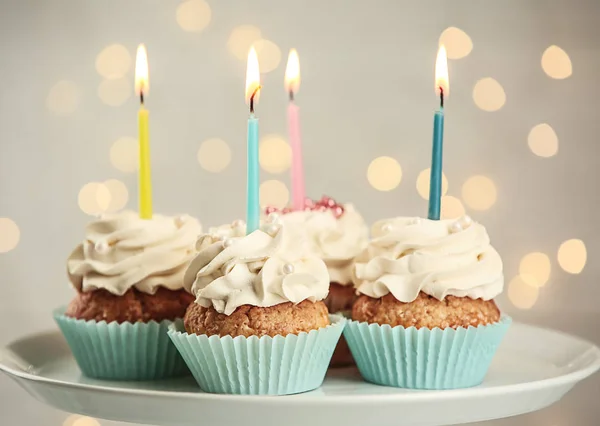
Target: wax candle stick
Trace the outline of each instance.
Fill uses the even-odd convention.
[[[299,120],[299,108],[294,102],[295,95],[299,89],[300,81],[300,71],[298,54],[294,48],[289,53],[285,76],[285,88],[289,95],[288,116],[288,127],[289,137],[292,153],[292,167],[291,171],[292,193],[293,202],[292,206],[294,210],[303,210],[305,203],[305,188],[302,159],[302,151]]]
[[[250,116],[248,120],[247,147],[247,207],[246,212],[247,234],[248,234],[258,229],[260,216],[259,185],[259,152],[258,145],[259,141],[258,120],[255,116],[254,107],[258,100],[260,89],[260,75],[257,55],[255,50],[252,46],[249,53],[248,58],[246,80],[246,100],[250,109]]]
[[[135,83],[135,92],[140,98],[140,109],[138,115],[139,137],[139,181],[138,185],[139,197],[139,216],[143,219],[151,219],[153,214],[152,201],[151,167],[150,160],[149,133],[149,112],[144,106],[144,96],[147,95],[149,89],[148,66],[147,55],[145,47],[142,43],[138,48],[136,58]]]
[[[434,220],[440,220],[442,188],[443,139],[444,131],[444,99],[449,95],[449,87],[447,63],[446,51],[443,45],[439,49],[436,62],[435,79],[435,89],[440,98],[440,108],[434,113],[434,124],[430,181],[428,218]]]
[[[433,149],[432,147],[432,163],[430,173],[430,182],[429,203],[428,218],[434,220],[440,220],[441,202],[441,193],[443,150],[444,115],[443,106],[434,113]]]

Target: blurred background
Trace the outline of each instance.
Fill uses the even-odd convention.
[[[199,217],[205,228],[243,217],[245,206],[245,141],[247,110],[244,101],[246,54],[253,43],[258,51],[263,87],[257,113],[260,119],[261,203],[283,207],[289,200],[290,151],[286,134],[287,95],[283,86],[285,64],[290,47],[299,51],[303,84],[296,98],[301,111],[307,193],[314,198],[327,194],[342,202],[353,202],[369,222],[396,215],[426,215],[433,112],[436,107],[433,68],[439,41],[447,45],[451,93],[447,100],[444,169],[447,186],[442,203],[442,216],[451,217],[467,213],[486,226],[505,263],[506,288],[498,303],[517,320],[567,331],[600,344],[598,296],[600,264],[593,262],[600,248],[596,209],[600,207],[597,90],[600,67],[599,1],[566,0],[445,1],[325,1],[107,0],[100,2],[25,0],[0,4],[0,267],[3,285],[0,300],[0,341],[2,345],[25,334],[55,328],[50,312],[74,296],[65,275],[65,258],[84,236],[84,226],[95,214],[137,207],[137,100],[132,90],[136,46],[144,41],[149,53],[151,141],[155,211],[168,214],[189,213]],[[4,375],[0,375],[0,424],[30,426],[113,426],[118,423],[62,413],[38,403]],[[597,426],[600,375],[584,382],[553,407],[521,417],[487,422],[481,425]]]

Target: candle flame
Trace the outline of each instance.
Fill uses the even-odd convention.
[[[435,70],[435,91],[438,96],[443,89],[443,94],[446,99],[449,94],[449,88],[448,67],[446,50],[444,46],[445,45],[441,45],[438,52],[436,61]]]
[[[258,59],[256,51],[254,47],[251,48],[248,55],[247,66],[246,78],[245,97],[246,102],[249,106],[251,97],[254,95],[253,101],[255,105],[258,101],[260,90],[260,75]]]
[[[144,44],[140,44],[138,47],[136,56],[135,77],[135,91],[136,95],[147,95],[149,90],[148,62],[147,54],[146,49]]]
[[[288,60],[286,68],[285,77],[285,88],[287,92],[293,94],[298,92],[300,84],[300,71],[299,58],[296,49],[291,49],[289,53]]]

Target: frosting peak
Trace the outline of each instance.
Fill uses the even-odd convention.
[[[368,242],[368,229],[362,217],[351,204],[346,204],[342,206],[344,211],[342,215],[337,216],[333,210],[315,210],[295,211],[281,215],[281,220],[285,223],[302,228],[310,250],[324,261],[327,266],[331,281],[343,285],[352,284],[352,267],[354,259],[365,247]]]
[[[184,284],[196,297],[196,303],[206,307],[213,306],[218,312],[229,315],[242,305],[268,307],[287,302],[298,303],[304,300],[317,301],[324,299],[328,295],[329,279],[327,269],[323,261],[310,253],[302,235],[292,226],[273,224],[267,224],[262,228],[246,236],[242,226],[224,226],[217,229],[215,233],[201,236],[197,244],[200,251],[190,264],[185,274]]]
[[[154,215],[152,219],[140,219],[137,213],[129,210],[115,214],[105,215],[89,224],[86,229],[86,238],[70,255],[67,262],[67,268],[70,281],[77,290],[86,292],[98,289],[104,289],[116,295],[122,295],[132,287],[146,293],[154,294],[159,286],[174,290],[182,288],[182,278],[188,262],[194,255],[194,243],[202,228],[197,220],[187,215],[172,217]]]
[[[490,300],[502,292],[504,282],[502,261],[498,253],[490,244],[489,236],[482,225],[473,222],[467,217],[460,220],[442,220],[436,221],[425,219],[400,217],[380,221],[374,224],[372,230],[373,238],[366,249],[357,257],[354,272],[354,281],[358,291],[371,297],[378,298],[391,292],[397,300],[408,303],[414,301],[421,291],[440,300],[449,295]]]

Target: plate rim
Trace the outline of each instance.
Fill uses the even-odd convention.
[[[189,399],[219,400],[225,398],[233,402],[248,402],[257,403],[267,401],[271,403],[298,404],[328,404],[344,403],[350,400],[354,403],[388,402],[400,398],[410,401],[421,401],[430,399],[435,392],[435,398],[446,400],[459,399],[471,396],[485,397],[494,396],[508,391],[523,392],[534,391],[541,388],[554,388],[570,384],[574,384],[596,373],[600,368],[600,347],[586,339],[567,333],[549,328],[532,325],[515,321],[512,326],[523,327],[540,331],[553,333],[588,346],[587,350],[578,356],[594,356],[585,367],[562,375],[523,383],[503,385],[487,388],[473,387],[469,388],[438,391],[432,390],[413,390],[403,393],[344,395],[312,395],[308,393],[275,397],[262,395],[233,395],[215,394],[204,392],[198,388],[198,392],[182,391],[123,388],[93,384],[71,382],[45,377],[30,373],[22,369],[13,368],[4,361],[5,355],[11,347],[22,341],[33,339],[37,337],[62,335],[59,330],[49,330],[25,335],[11,341],[0,349],[0,371],[16,379],[37,383],[65,388],[131,396],[162,397],[179,397]]]

